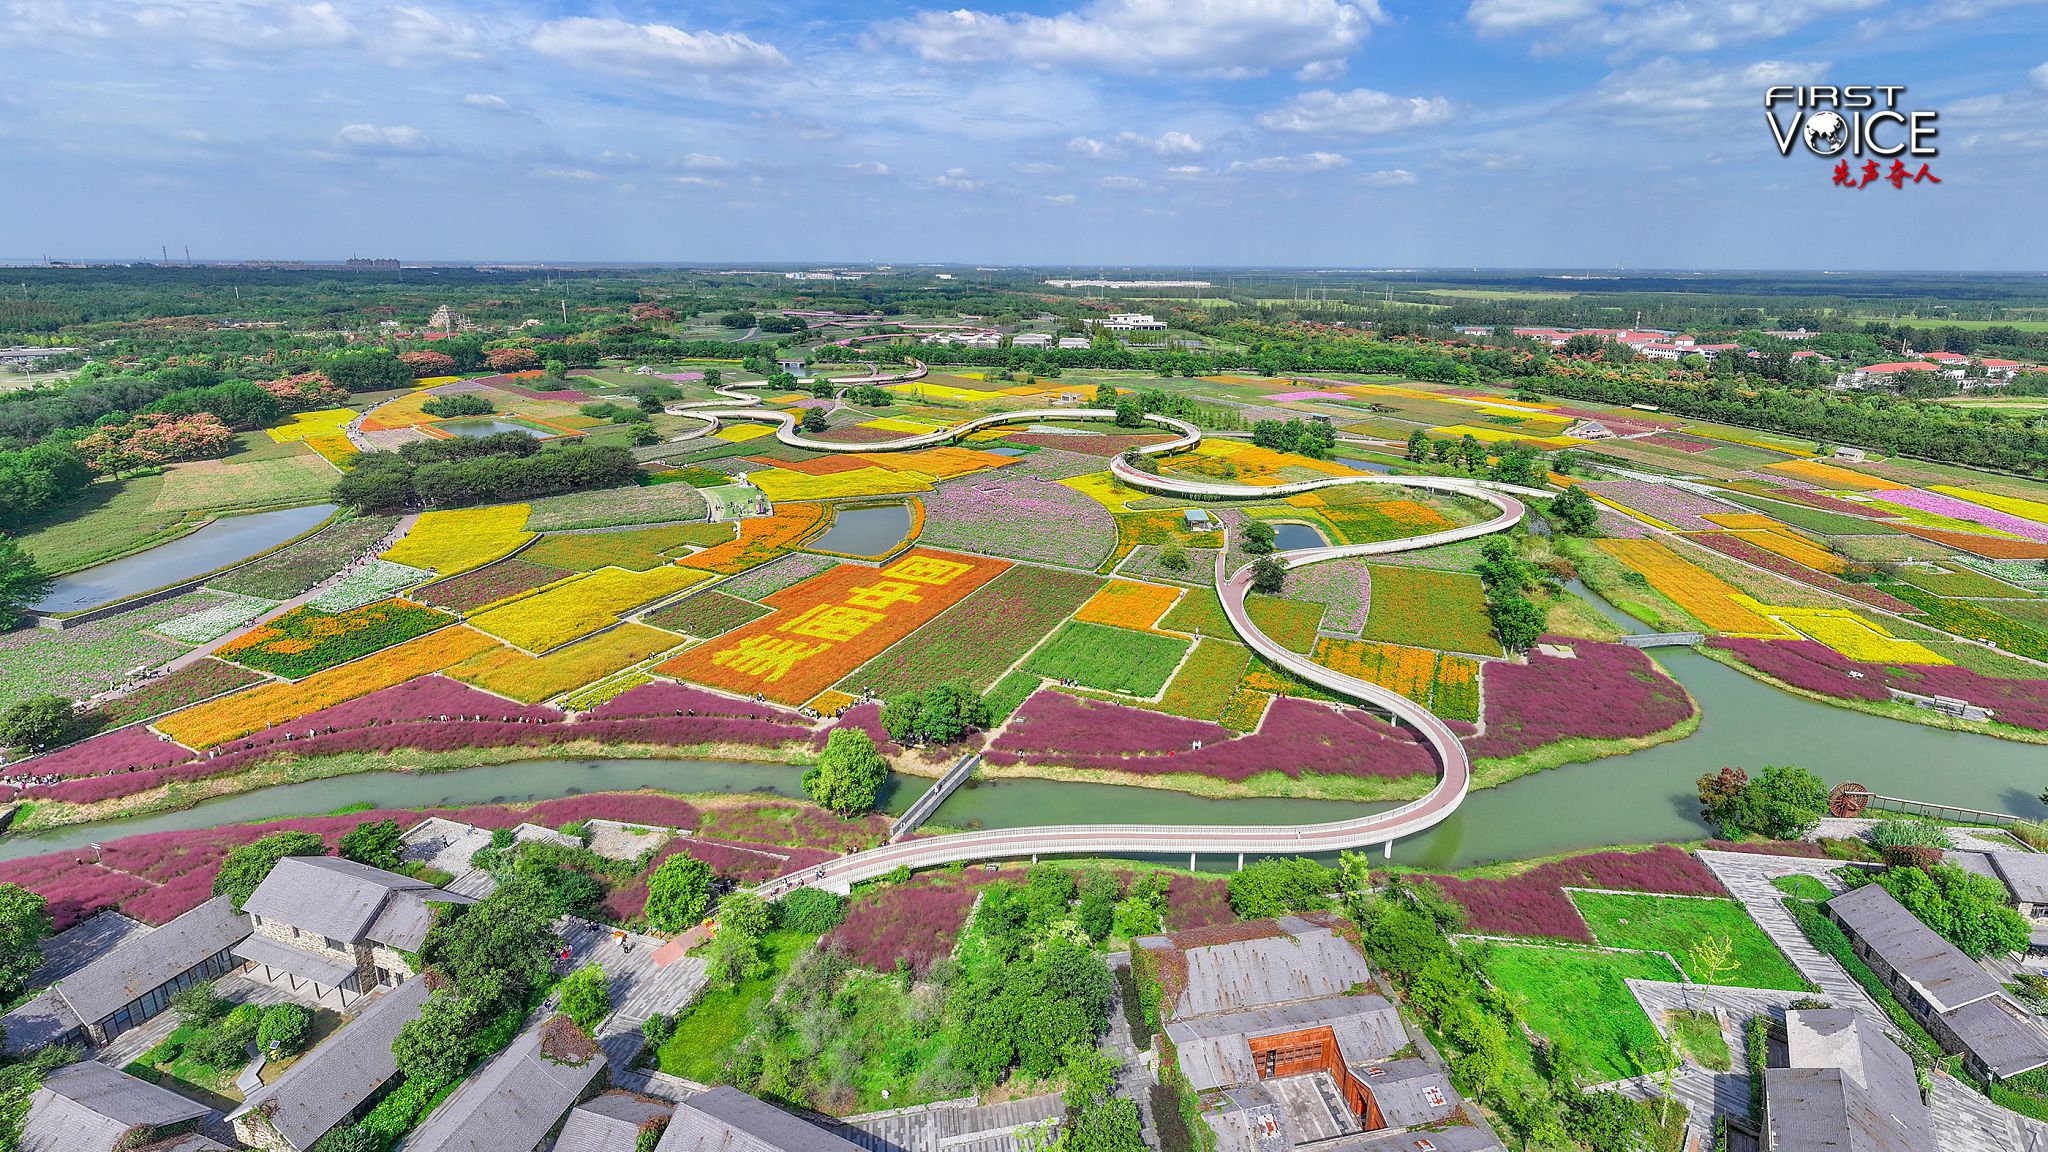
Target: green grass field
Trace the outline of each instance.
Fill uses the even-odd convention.
[[[730,1052],[747,1031],[749,1009],[757,1001],[771,994],[799,955],[817,938],[801,932],[773,931],[763,939],[763,953],[767,961],[757,973],[731,988],[706,991],[678,1020],[676,1031],[657,1053],[657,1064],[662,1071],[702,1082],[717,1083],[724,1077]]]
[[[1703,982],[1708,978],[1691,953],[1697,943],[1705,938],[1726,938],[1733,946],[1733,956],[1740,967],[1720,974],[1715,983],[1729,986],[1798,991],[1812,988],[1735,900],[1573,891],[1569,894],[1601,944],[1611,947],[1662,951],[1674,956],[1692,978]]]
[[[1060,679],[1070,679],[1086,687],[1144,697],[1154,696],[1162,690],[1190,644],[1184,639],[1071,620],[1033,654],[1024,670],[1033,674]]]
[[[1292,651],[1305,654],[1313,650],[1324,611],[1323,605],[1306,601],[1254,594],[1247,598],[1247,611],[1253,622],[1259,629]]]
[[[1528,1024],[1538,1032],[1572,1045],[1589,1066],[1593,1080],[1604,1081],[1637,1075],[1645,1071],[1631,1055],[1657,1046],[1660,1037],[1624,984],[1626,978],[1676,982],[1679,975],[1664,958],[1650,954],[1602,952],[1580,948],[1489,943],[1478,948],[1480,961],[1487,978],[1522,1005]]]
[[[1502,653],[1486,612],[1484,592],[1480,579],[1470,574],[1377,564],[1371,566],[1371,595],[1363,638],[1393,643],[1472,654],[1498,656]]]
[[[154,506],[163,491],[165,476],[160,474],[119,481],[102,480],[93,484],[82,498],[61,508],[59,518],[21,533],[18,542],[48,572],[59,575],[161,543],[197,526],[197,520],[188,523],[183,512],[156,510]]]
[[[1830,898],[1833,894],[1821,880],[1816,877],[1801,873],[1771,878],[1771,884],[1780,891],[1799,899],[1823,902]]]

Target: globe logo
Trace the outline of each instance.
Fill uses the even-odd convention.
[[[1847,144],[1848,126],[1842,115],[1831,111],[1824,111],[1809,117],[1804,125],[1804,140],[1809,149],[1820,156],[1830,156],[1842,151]]]

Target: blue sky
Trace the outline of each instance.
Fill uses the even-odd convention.
[[[1077,0],[948,8],[904,3],[358,0],[0,0],[1,258],[144,257],[166,244],[202,257],[744,261],[921,261],[1175,265],[2048,269],[2048,4],[2040,0],[1487,0]],[[1777,156],[1760,114],[1771,83],[1907,84],[1906,104],[1941,112],[1939,185],[1833,189],[1826,160]]]

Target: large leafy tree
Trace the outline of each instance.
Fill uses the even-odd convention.
[[[350,860],[381,869],[395,869],[400,865],[403,846],[401,829],[394,819],[362,822],[341,838],[338,846],[341,855]]]
[[[0,629],[12,629],[20,624],[29,607],[48,594],[55,580],[42,570],[34,558],[24,551],[12,537],[0,536]]]
[[[559,941],[551,929],[556,916],[555,894],[537,878],[516,873],[482,901],[472,905],[448,908],[439,915],[421,951],[427,965],[454,982],[458,991],[492,1009],[523,1004],[528,992],[548,975]]]
[[[84,727],[71,700],[52,694],[41,694],[17,701],[0,714],[0,745],[32,751],[42,751],[64,744],[80,734]]]
[[[650,877],[645,913],[648,924],[656,930],[668,932],[681,931],[699,923],[708,907],[712,873],[708,864],[680,852],[665,859]]]
[[[39,944],[53,927],[44,896],[14,884],[0,884],[0,998],[11,998],[44,961]]]
[[[305,831],[283,831],[270,834],[230,852],[223,861],[214,881],[213,892],[217,895],[228,895],[238,910],[279,861],[288,856],[317,856],[325,854],[326,848],[321,836]]]
[[[871,811],[888,773],[888,766],[865,731],[852,728],[840,728],[832,731],[817,764],[804,775],[802,783],[806,793],[813,801],[843,816],[849,817]]]

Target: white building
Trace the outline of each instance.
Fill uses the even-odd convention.
[[[1085,322],[1092,326],[1111,331],[1161,331],[1167,329],[1167,324],[1154,318],[1151,314],[1135,313],[1122,313],[1103,318],[1088,319]]]

